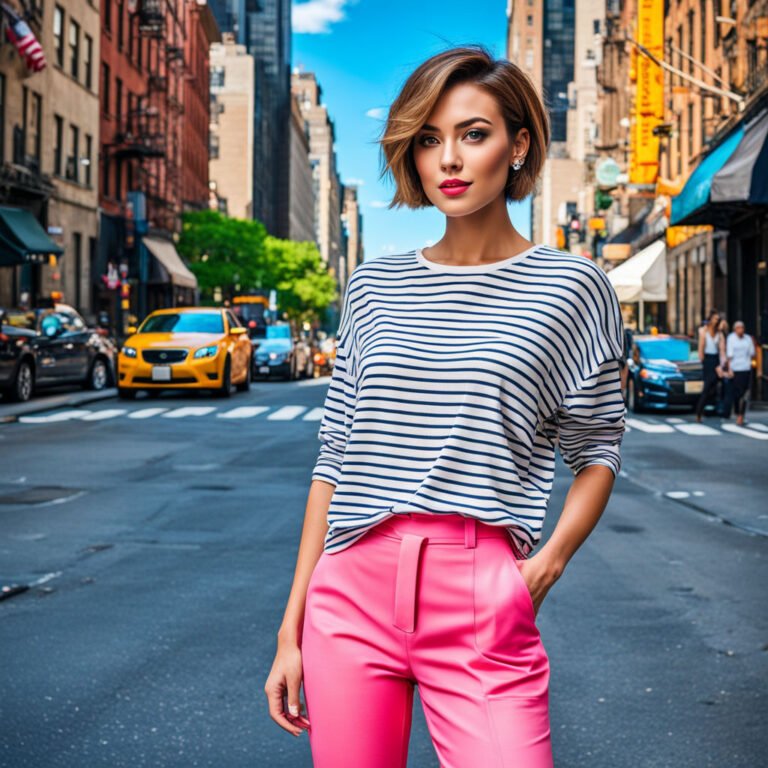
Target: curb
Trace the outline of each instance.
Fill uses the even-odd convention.
[[[21,416],[48,411],[63,407],[75,407],[86,404],[117,397],[117,388],[109,388],[99,391],[89,391],[69,393],[51,396],[23,403],[4,406],[0,404],[0,423],[14,423]]]

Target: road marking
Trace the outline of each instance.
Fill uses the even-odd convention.
[[[316,407],[311,409],[308,413],[304,415],[303,420],[310,421],[317,421],[321,420],[324,410],[322,407]]]
[[[685,423],[683,419],[679,417],[667,417],[666,421],[671,424],[678,424]]]
[[[236,419],[240,419],[251,418],[270,409],[269,407],[263,406],[241,406],[225,412],[217,414],[217,418]]]
[[[19,417],[19,422],[30,423],[49,423],[58,422],[81,418],[91,413],[91,411],[79,409],[80,410],[69,410],[61,411],[46,415],[36,416],[23,416]]]
[[[167,408],[157,407],[153,407],[149,408],[145,408],[133,411],[128,414],[128,418],[137,419],[145,419],[153,417],[162,413],[168,410]]]
[[[665,493],[666,497],[674,499],[681,499],[688,498],[691,494],[687,491],[670,491]]]
[[[653,424],[642,421],[638,419],[629,418],[625,421],[631,427],[643,432],[654,433],[672,433],[676,430],[671,426],[664,424]]]
[[[269,420],[291,420],[306,410],[306,406],[300,406],[297,405],[293,406],[283,406],[266,418]]]
[[[203,406],[195,406],[193,407],[183,407],[175,409],[163,414],[162,417],[167,418],[184,418],[188,416],[201,416],[206,415],[217,410],[217,407]]]
[[[768,427],[765,425],[761,423],[751,423],[749,427],[746,428],[768,433]]]
[[[722,424],[722,430],[759,440],[768,440],[768,432],[760,432],[733,424]]]
[[[722,434],[719,430],[713,428],[703,424],[695,423],[685,423],[676,425],[676,429],[687,434],[699,436],[709,436]]]
[[[126,409],[103,409],[83,416],[81,420],[86,421],[97,421],[109,419],[122,415],[126,413]]]

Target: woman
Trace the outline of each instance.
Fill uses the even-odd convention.
[[[735,403],[736,419],[737,425],[743,426],[747,402],[750,394],[753,358],[755,357],[755,346],[751,337],[745,334],[745,325],[743,321],[739,320],[733,324],[733,332],[728,335],[726,345],[727,364],[733,378],[733,399]]]
[[[726,363],[725,344],[723,335],[720,331],[721,318],[719,312],[713,309],[709,312],[708,321],[699,328],[698,345],[698,355],[703,364],[703,388],[696,406],[696,422],[701,423],[704,409],[711,392],[717,389],[720,378],[724,375],[723,367]]]
[[[546,157],[550,129],[540,97],[527,76],[507,60],[494,60],[483,46],[469,46],[438,53],[414,70],[390,109],[381,142],[386,168],[397,185],[391,206],[436,207],[446,216],[445,234],[435,246],[377,258],[356,266],[345,293],[339,332],[340,344],[318,435],[322,443],[312,479],[293,586],[278,635],[277,652],[265,689],[272,719],[296,736],[307,727],[315,768],[405,768],[415,684],[418,688],[441,768],[552,767],[548,703],[549,661],[535,621],[543,599],[600,518],[619,470],[625,411],[620,389],[623,331],[618,301],[604,273],[589,260],[526,241],[508,220],[507,203],[530,194]],[[535,553],[552,484],[556,444],[576,476],[553,534]],[[307,717],[301,715],[300,686],[303,678]]]

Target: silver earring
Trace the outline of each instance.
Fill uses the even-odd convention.
[[[516,159],[512,165],[513,170],[518,172],[523,165],[524,163],[524,158],[518,158],[520,159]]]

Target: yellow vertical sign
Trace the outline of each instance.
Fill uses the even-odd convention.
[[[658,175],[659,163],[659,139],[653,133],[653,128],[664,120],[663,69],[644,54],[638,53],[634,62],[635,86],[632,108],[631,123],[629,181],[635,184],[655,184]],[[638,0],[636,40],[660,61],[664,55],[664,0]]]

